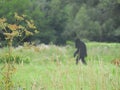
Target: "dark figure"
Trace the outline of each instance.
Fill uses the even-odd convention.
[[[87,57],[87,52],[85,43],[80,40],[81,39],[76,39],[75,44],[75,46],[77,49],[74,54],[74,58],[77,54],[76,63],[77,65],[78,63],[78,61],[81,60],[83,64],[87,64],[84,58]]]

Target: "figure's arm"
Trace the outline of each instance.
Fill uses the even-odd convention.
[[[79,49],[77,49],[74,54],[74,58],[76,55],[79,51]]]

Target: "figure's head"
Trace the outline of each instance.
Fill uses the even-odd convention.
[[[76,38],[77,35],[76,32],[73,32],[72,35],[73,38]]]
[[[79,35],[75,32],[74,33],[73,31],[72,36],[74,40],[80,39]]]
[[[76,38],[75,43],[76,48],[78,48],[80,44],[80,39],[78,38]]]
[[[80,42],[80,39],[78,38],[76,38],[76,42]]]

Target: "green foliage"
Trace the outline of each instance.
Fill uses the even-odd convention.
[[[20,41],[21,41],[27,36],[33,35],[33,34],[37,32],[36,28],[33,22],[33,20],[28,20],[26,19],[26,15],[19,16],[18,13],[15,12],[14,15],[15,22],[13,23],[11,22],[9,23],[6,18],[0,18],[0,28],[2,33],[5,38],[6,42],[7,40],[7,45],[8,49],[7,54],[4,55],[6,56],[0,57],[0,61],[3,62],[4,62],[4,66],[0,69],[2,70],[0,73],[1,73],[3,77],[0,81],[0,86],[2,90],[4,89],[5,90],[10,90],[14,88],[14,82],[12,81],[12,77],[14,73],[16,70],[15,63],[23,63],[25,60],[26,64],[27,62],[28,64],[30,59],[28,58],[22,60],[19,56],[14,56],[13,54],[13,50],[12,48],[14,39],[16,38],[20,38],[20,39],[18,43],[18,45]],[[21,24],[24,23],[24,25]]]
[[[27,63],[27,64],[31,62],[31,61],[30,57],[26,56],[28,57],[24,57],[19,55],[12,55],[10,56],[7,54],[3,55],[1,55],[0,58],[0,63],[9,63],[7,62],[20,64],[23,63]]]
[[[42,89],[49,90],[80,90],[81,88],[87,90],[119,90],[120,86],[119,87],[120,79],[120,68],[111,63],[111,61],[117,58],[119,59],[120,57],[120,52],[119,54],[120,48],[120,44],[118,43],[104,43],[90,42],[86,42],[88,55],[86,59],[87,63],[86,67],[81,63],[80,63],[76,66],[75,62],[75,58],[73,56],[74,50],[75,52],[75,47],[70,44],[74,44],[73,42],[69,41],[68,40],[69,45],[65,46],[48,45],[42,44],[41,44],[37,46],[33,46],[29,48],[25,47],[25,46],[21,48],[13,48],[14,53],[21,56],[27,56],[31,58],[32,59],[31,64],[26,64],[20,65],[22,64],[17,64],[17,71],[13,76],[12,80],[14,81],[14,88],[13,90],[21,89],[32,90],[38,90]],[[6,48],[0,50],[0,55],[2,55],[2,52],[6,52]],[[2,89],[0,88],[1,90],[5,90],[3,89]]]
[[[45,43],[48,44],[51,42],[55,43],[56,44],[66,44],[64,43],[68,40],[73,40],[72,32],[76,32],[80,38],[82,38],[94,41],[98,41],[119,42],[119,38],[120,36],[119,31],[120,15],[119,11],[120,7],[120,0],[19,0],[21,1],[16,0],[12,0],[8,1],[2,0],[0,4],[0,17],[2,17],[9,18],[8,22],[14,23],[15,20],[13,18],[13,13],[16,12],[21,15],[23,13],[27,15],[29,17],[26,17],[35,21],[36,26],[41,33],[36,34],[36,35],[29,38],[25,39],[25,41],[40,40],[41,43]],[[5,41],[1,34],[1,31],[0,33],[0,37],[1,41]],[[25,23],[22,23],[22,25],[25,25]],[[15,45],[17,41],[18,40],[16,40]]]
[[[74,46],[74,42],[70,41],[66,41],[66,45]]]

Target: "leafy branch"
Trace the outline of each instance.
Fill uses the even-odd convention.
[[[7,56],[4,66],[1,69],[4,72],[1,72],[1,74],[3,76],[2,80],[0,81],[0,85],[2,85],[3,88],[2,89],[5,89],[5,90],[11,90],[13,88],[13,86],[14,85],[13,83],[12,80],[11,80],[12,76],[16,70],[14,63],[15,64],[14,62],[15,62],[15,59],[13,58],[12,59],[14,59],[14,60],[11,60],[11,57],[14,57],[12,56],[12,46],[13,46],[13,42],[15,38],[21,38],[21,40],[19,42],[22,41],[23,39],[26,38],[27,36],[34,35],[36,33],[37,30],[36,29],[35,25],[34,24],[33,20],[29,20],[26,18],[27,16],[26,15],[22,15],[20,16],[20,15],[18,15],[18,13],[15,12],[13,17],[13,19],[15,19],[15,22],[14,23],[8,23],[8,22],[6,18],[0,18],[0,30],[2,30],[2,32],[5,37],[5,38],[7,42],[7,45],[9,49],[8,49],[8,53],[6,54]],[[0,89],[1,89],[1,88]]]

